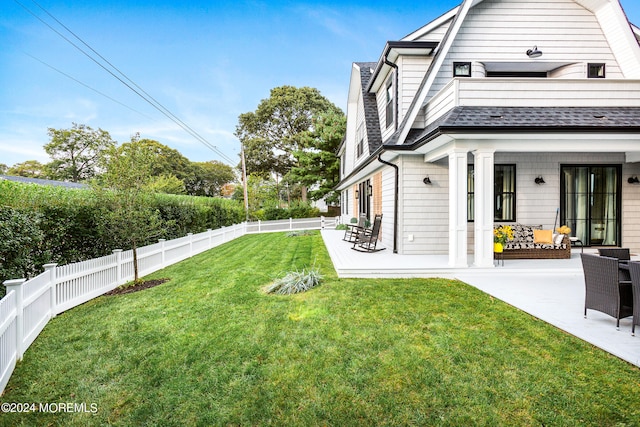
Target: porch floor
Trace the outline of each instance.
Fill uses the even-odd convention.
[[[469,268],[448,268],[448,257],[444,255],[395,255],[390,248],[374,253],[363,253],[352,250],[349,243],[342,241],[343,231],[323,230],[322,236],[339,277],[380,278],[440,277],[458,279],[476,288],[596,346],[630,363],[640,367],[640,326],[635,337],[631,335],[631,317],[620,320],[620,330],[615,329],[615,319],[600,312],[589,310],[585,319],[583,315],[585,294],[583,273],[580,258],[580,248],[573,248],[571,259],[559,260],[504,260],[504,266],[489,268],[473,268],[473,256],[469,258]],[[597,251],[594,249],[584,248],[585,253]],[[640,260],[634,255],[633,260]]]

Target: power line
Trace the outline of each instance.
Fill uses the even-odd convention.
[[[86,84],[72,76],[58,69],[36,57],[25,52],[22,52],[26,55],[46,66],[70,79],[92,91],[120,105],[151,120],[155,120],[153,118],[123,103],[100,91]]]
[[[37,15],[24,5],[17,0],[13,0],[34,17],[86,56],[92,61],[102,68],[141,98],[208,148],[213,151],[226,161],[233,165],[235,162],[180,119],[163,105],[152,97],[138,85],[121,71],[102,56],[83,40],[34,0],[31,1],[42,10],[56,22],[83,44],[93,52],[108,65],[115,70],[124,78],[131,83],[131,85],[126,82],[84,50]],[[137,91],[132,85],[139,89]]]

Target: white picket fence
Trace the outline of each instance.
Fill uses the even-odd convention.
[[[133,251],[114,250],[111,255],[67,265],[45,264],[43,273],[29,280],[22,279],[8,280],[3,283],[7,292],[0,302],[0,396],[3,392],[17,362],[50,320],[58,314],[106,293],[134,279]],[[141,277],[247,234],[279,231],[333,228],[338,224],[338,218],[327,219],[321,217],[310,219],[275,221],[262,221],[239,224],[167,241],[161,240],[155,244],[139,248],[137,252],[139,273]]]

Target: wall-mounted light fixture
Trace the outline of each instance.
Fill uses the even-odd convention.
[[[535,46],[531,49],[529,49],[526,51],[526,55],[531,58],[537,58],[541,56],[542,56],[542,52],[539,50],[538,50],[537,46]]]
[[[374,186],[370,185],[369,184],[367,192],[368,191],[367,195],[370,197],[373,195],[373,187]]]
[[[544,184],[545,184],[545,182],[542,176],[540,176],[535,178],[534,182],[539,185]]]
[[[359,190],[355,190],[355,199],[359,199]]]
[[[631,184],[640,184],[640,181],[637,176],[633,176],[635,177],[629,177],[628,179],[628,183]]]
[[[430,176],[428,176],[423,179],[423,183],[426,185],[432,185],[432,183],[429,177]]]

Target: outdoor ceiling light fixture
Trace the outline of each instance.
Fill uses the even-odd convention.
[[[429,177],[430,176],[426,176],[423,180],[423,183],[426,185],[432,185],[432,183]]]
[[[540,176],[535,178],[534,182],[539,185],[544,184],[545,184],[545,182],[542,176]]]
[[[542,53],[539,49],[538,51],[537,45],[532,48],[533,49],[528,49],[526,52],[527,56],[531,58],[537,58],[543,55],[542,54]]]
[[[629,177],[628,179],[628,183],[631,184],[639,184],[640,182],[640,181],[637,176],[633,176],[635,177]]]

